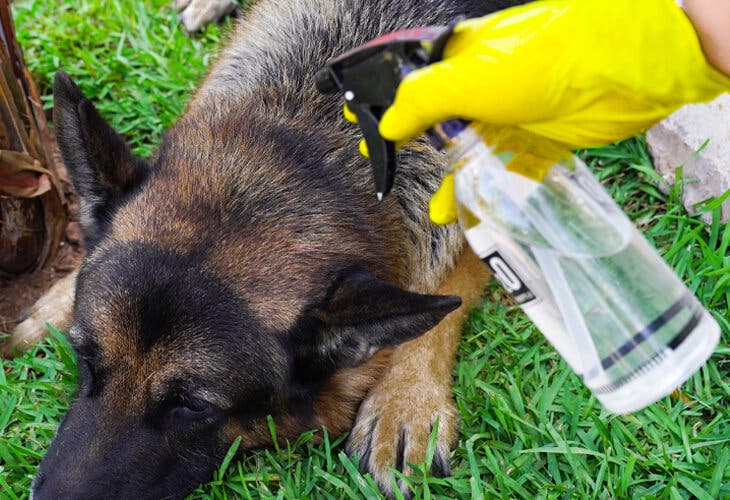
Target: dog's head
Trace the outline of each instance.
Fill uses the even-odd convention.
[[[367,361],[375,352],[423,334],[459,305],[459,298],[416,294],[384,281],[395,258],[380,241],[368,241],[384,227],[369,227],[368,218],[353,222],[349,213],[374,209],[343,203],[316,191],[320,184],[330,190],[337,179],[320,179],[310,161],[329,161],[326,147],[309,137],[289,137],[293,132],[238,128],[228,142],[248,140],[248,145],[229,144],[190,123],[177,141],[173,135],[151,163],[133,155],[123,139],[106,123],[66,74],[56,75],[54,119],[63,156],[80,199],[81,224],[89,251],[78,278],[73,322],[69,334],[79,360],[80,390],[41,466],[34,484],[34,498],[89,498],[94,497],[177,498],[209,477],[237,434],[247,436],[242,448],[261,445],[259,426],[267,414],[297,420],[300,431],[312,424],[312,399],[335,372]],[[239,155],[257,155],[256,163],[275,167],[247,167]],[[231,169],[206,167],[229,162]]]

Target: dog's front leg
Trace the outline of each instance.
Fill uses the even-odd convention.
[[[412,472],[408,464],[424,462],[430,434],[438,418],[438,432],[431,473],[445,475],[449,473],[449,453],[456,441],[458,430],[458,416],[451,394],[451,377],[456,351],[466,315],[479,298],[489,278],[488,270],[470,249],[465,249],[454,269],[441,284],[437,293],[461,295],[463,299],[462,306],[450,314],[435,327],[424,335],[396,348],[392,356],[392,365],[379,384],[375,386],[361,406],[348,442],[348,453],[359,456],[362,470],[371,474],[383,491],[392,496],[393,491],[391,467],[408,474]],[[399,483],[400,490],[408,497],[405,485]]]
[[[12,331],[10,337],[0,345],[0,355],[11,356],[15,351],[27,349],[44,338],[48,331],[45,323],[47,323],[58,329],[66,329],[70,322],[72,313],[76,279],[79,270],[76,270],[56,282],[25,314],[23,318]]]
[[[180,21],[188,33],[193,33],[200,30],[209,24],[217,21],[229,14],[236,8],[237,4],[232,0],[174,0],[174,7],[178,10]]]

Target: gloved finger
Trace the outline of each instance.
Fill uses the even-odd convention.
[[[346,121],[351,122],[349,123],[357,124],[358,122],[357,116],[351,111],[347,105],[347,103],[343,103],[343,115]]]
[[[454,174],[445,175],[439,188],[429,201],[429,216],[431,221],[437,225],[445,225],[450,224],[456,221],[458,217],[457,212],[456,200],[454,192]]]
[[[365,140],[366,139],[361,139],[358,144],[358,150],[363,157],[368,158],[369,158],[369,152],[367,144]],[[405,142],[396,142],[396,150],[400,150],[405,144]]]
[[[398,88],[393,105],[387,109],[380,122],[379,131],[384,138],[395,141],[405,141],[418,135],[434,124],[456,117],[454,108],[459,106],[459,102],[464,100],[465,89],[457,83],[464,79],[464,68],[458,62],[458,57],[428,66],[411,73],[403,80]],[[457,116],[463,118],[473,118],[469,116]]]
[[[365,140],[366,139],[361,139],[358,144],[358,150],[363,157],[368,158],[369,158],[369,152],[367,144]]]

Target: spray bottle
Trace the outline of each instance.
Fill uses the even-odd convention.
[[[459,220],[470,246],[586,385],[611,413],[635,412],[665,396],[689,378],[709,358],[719,341],[720,327],[637,230],[579,158],[560,145],[515,127],[500,127],[451,119],[427,131],[434,145],[446,152],[454,178]],[[380,117],[392,103],[399,83],[409,72],[440,60],[453,26],[406,30],[381,37],[329,61],[317,77],[317,88],[324,93],[343,92],[349,108],[357,117],[369,151],[378,199],[389,194],[396,170],[395,146],[377,133]]]

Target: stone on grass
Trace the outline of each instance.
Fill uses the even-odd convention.
[[[730,94],[725,94],[710,103],[688,105],[681,108],[647,132],[647,144],[656,169],[669,185],[674,185],[677,167],[683,166],[682,176],[684,180],[683,195],[683,202],[689,213],[695,213],[698,204],[711,197],[719,197],[730,189]],[[726,222],[730,213],[730,197],[722,204],[722,221]],[[708,222],[711,218],[711,214],[707,213],[702,216]],[[707,140],[707,145],[700,152],[696,153]]]

